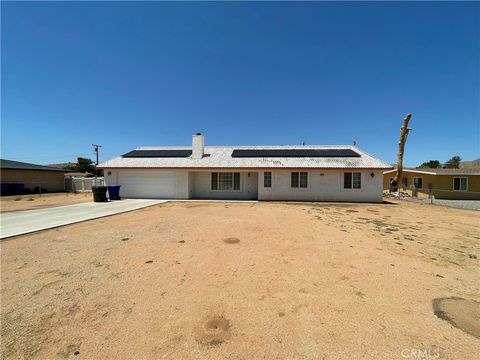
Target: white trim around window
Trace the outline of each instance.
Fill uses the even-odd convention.
[[[453,177],[453,191],[468,191],[468,177]],[[458,180],[457,184],[456,185],[456,180]],[[457,190],[456,188],[457,186]]]
[[[236,192],[241,192],[241,173],[237,172],[212,172],[211,174],[210,191]]]
[[[362,188],[362,173],[360,172],[344,172],[343,175],[343,189],[346,190],[361,190]]]
[[[266,189],[271,189],[273,186],[273,173],[270,171],[265,171],[267,172],[263,172],[263,187]]]
[[[290,189],[297,190],[304,190],[309,188],[308,182],[309,182],[308,176],[308,172],[291,172],[290,175]]]

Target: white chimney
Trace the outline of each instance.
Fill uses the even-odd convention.
[[[204,136],[200,133],[196,133],[196,134],[192,136],[192,158],[196,159],[200,159],[203,158],[204,152],[204,147],[205,143]]]

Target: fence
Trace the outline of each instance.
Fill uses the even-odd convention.
[[[480,200],[480,192],[473,191],[469,191],[449,190],[432,188],[428,189],[417,189],[413,187],[400,189],[401,193],[408,194],[407,198],[408,197],[417,198],[415,199],[424,200],[428,199],[432,202],[437,199],[442,200]],[[397,191],[388,190],[384,191],[384,195],[388,197],[388,194],[397,194]]]
[[[103,177],[92,178],[94,177],[67,177],[65,180],[65,190],[72,192],[88,192],[92,191],[92,186],[100,186],[105,184]]]
[[[429,189],[423,192],[428,195],[428,198],[440,199],[453,200],[480,200],[480,192],[472,191],[445,190],[443,189]]]

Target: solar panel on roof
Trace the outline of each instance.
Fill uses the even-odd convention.
[[[127,158],[159,158],[166,157],[164,158],[171,157],[188,157],[192,154],[192,150],[176,149],[169,150],[133,150],[121,156]]]
[[[269,157],[360,157],[360,154],[350,149],[235,149],[232,153],[232,157],[239,158],[246,158]]]

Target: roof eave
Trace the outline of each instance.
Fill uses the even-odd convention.
[[[162,170],[201,170],[224,169],[234,169],[249,170],[249,169],[257,171],[265,169],[275,170],[305,169],[303,170],[337,170],[341,169],[374,170],[385,170],[390,168],[382,167],[346,167],[300,167],[302,166],[294,167],[275,167],[261,166],[257,167],[247,166],[243,167],[239,166],[234,167],[234,166],[227,167],[223,166],[213,167],[152,167],[114,166],[97,166],[97,169],[103,169],[101,170],[112,169],[139,169]]]

